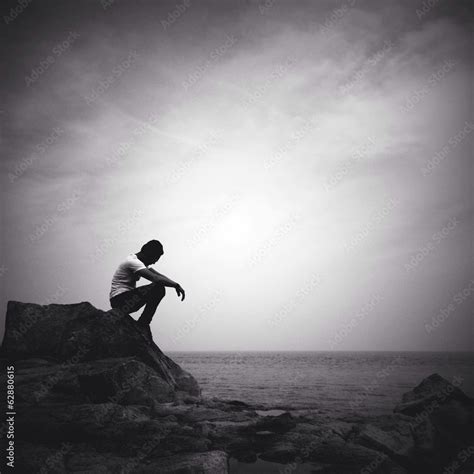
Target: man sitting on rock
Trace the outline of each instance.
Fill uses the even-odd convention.
[[[177,295],[181,297],[182,302],[185,297],[185,291],[180,285],[164,275],[157,272],[148,265],[156,263],[163,254],[163,246],[158,240],[151,240],[142,246],[141,251],[135,254],[131,254],[119,265],[112,278],[111,288],[109,296],[111,307],[120,309],[128,314],[136,311],[144,305],[146,306],[138,320],[139,324],[148,329],[158,305],[165,295],[165,287],[170,287],[175,288]],[[141,277],[150,280],[151,284],[141,286],[137,288],[136,283]]]

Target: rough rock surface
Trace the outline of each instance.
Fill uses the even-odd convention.
[[[196,380],[165,355],[131,317],[116,310],[103,312],[86,303],[44,306],[9,301],[5,335],[1,350],[2,365],[14,365],[15,376],[15,472],[64,473],[116,473],[221,474],[229,472],[229,457],[249,464],[258,460],[286,464],[289,472],[294,472],[297,464],[304,463],[315,472],[327,474],[442,473],[472,473],[474,460],[473,401],[460,390],[435,373],[405,395],[393,414],[375,417],[326,419],[310,413],[299,414],[287,412],[274,416],[259,415],[256,411],[263,408],[238,401],[202,397]]]

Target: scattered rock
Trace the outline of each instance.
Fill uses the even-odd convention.
[[[410,465],[410,459],[416,454],[415,449],[415,442],[410,424],[406,421],[396,419],[391,422],[379,423],[377,425],[371,424],[366,424],[362,426],[357,436],[355,437],[354,442],[375,450],[382,452],[388,455],[393,459],[405,465]]]
[[[263,452],[259,457],[264,460],[282,463],[288,463],[294,461],[296,457],[298,452],[294,444],[288,441],[278,441]]]
[[[340,420],[336,420],[323,425],[328,429],[342,438],[346,440],[349,437],[355,426],[355,424]]]
[[[222,451],[209,451],[205,453],[190,453],[182,454],[160,459],[151,463],[146,466],[135,469],[137,470],[129,471],[139,474],[154,474],[158,473],[163,474],[228,474],[227,466],[228,462],[226,453]]]
[[[286,412],[278,416],[265,416],[260,418],[257,423],[255,427],[256,431],[268,431],[274,433],[284,433],[290,430],[296,426],[296,422],[290,413]]]

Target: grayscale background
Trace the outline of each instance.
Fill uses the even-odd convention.
[[[5,3],[2,9],[4,57],[2,67],[2,202],[1,313],[3,319],[8,299],[45,304],[87,301],[107,311],[111,276],[119,263],[151,238],[162,241],[166,253],[154,268],[181,283],[188,295],[182,304],[170,290],[151,323],[155,339],[163,350],[472,350],[473,278],[473,198],[472,7],[468,1],[265,1],[30,1]]]

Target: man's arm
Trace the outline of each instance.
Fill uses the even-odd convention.
[[[170,286],[177,285],[179,286],[180,285],[176,282],[175,282],[168,277],[158,272],[153,268],[149,267],[148,269],[155,274],[164,279],[164,281],[169,281],[170,283],[169,287]]]
[[[180,285],[176,282],[175,282],[169,278],[157,272],[151,268],[141,269],[136,271],[136,273],[145,278],[153,282],[161,283],[165,286],[176,287]]]
[[[185,296],[184,290],[178,283],[163,275],[151,268],[145,268],[136,271],[137,274],[153,282],[157,282],[169,287],[175,288],[178,296],[181,296],[181,300],[184,300]]]

